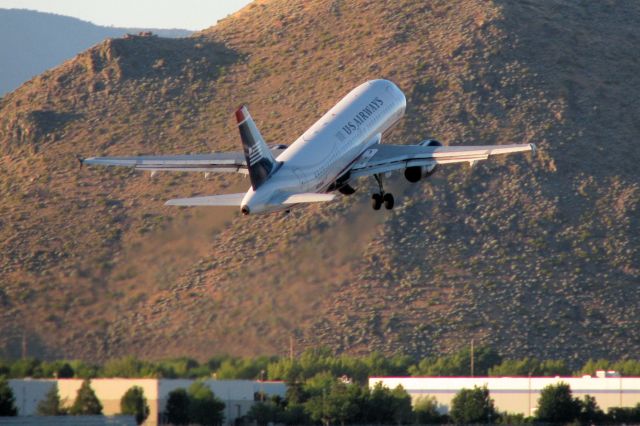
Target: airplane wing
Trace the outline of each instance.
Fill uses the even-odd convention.
[[[440,164],[467,162],[473,165],[476,161],[486,160],[489,156],[519,152],[535,152],[536,148],[534,144],[493,145],[489,146],[433,146],[411,145],[390,145],[378,144],[365,151],[352,167],[350,175],[353,178],[384,173],[416,166],[434,166]]]
[[[153,171],[179,171],[202,172],[234,172],[248,174],[244,152],[229,152],[227,153],[221,153],[186,155],[160,156],[105,157],[93,157],[80,160],[82,164],[104,166],[114,166],[129,167],[138,170]],[[279,145],[270,149],[272,154],[275,158],[285,150],[287,146]]]

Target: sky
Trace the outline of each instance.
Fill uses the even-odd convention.
[[[200,30],[214,25],[216,21],[244,7],[251,0],[78,0],[0,0],[0,8],[9,8],[28,9],[74,17],[100,25],[106,26],[148,28],[178,28],[192,30]]]

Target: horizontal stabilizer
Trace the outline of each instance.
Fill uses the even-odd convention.
[[[199,197],[179,199],[173,199],[166,202],[165,205],[176,206],[240,206],[246,194],[244,193],[238,193],[234,194],[229,194],[210,196]]]
[[[332,201],[335,197],[335,194],[319,193],[302,193],[298,194],[294,194],[287,197],[287,198],[281,203],[287,205],[303,203],[324,202]]]

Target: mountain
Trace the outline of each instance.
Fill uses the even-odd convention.
[[[128,33],[137,33],[143,31],[151,31],[156,34],[167,37],[187,37],[192,33],[186,30],[132,29],[99,26],[77,19],[59,15],[19,9],[0,9],[0,61],[4,64],[0,68],[0,97],[11,91],[24,82],[48,69],[58,65],[90,47],[108,38],[121,37]]]
[[[32,356],[101,359],[128,354],[151,358],[185,355],[204,358],[216,353],[245,355],[287,352],[291,336],[296,349],[326,344],[339,352],[403,352],[421,356],[458,350],[474,338],[477,345],[490,345],[508,357],[564,358],[575,366],[590,357],[625,358],[640,350],[640,272],[638,143],[640,64],[634,53],[640,39],[640,5],[633,2],[454,0],[381,2],[372,0],[272,0],[255,2],[211,28],[184,39],[141,37],[108,40],[26,83],[0,101],[0,347],[6,356],[19,356],[24,342]],[[493,159],[472,169],[462,166],[441,167],[431,179],[410,185],[400,174],[387,182],[400,207],[390,212],[373,212],[368,205],[373,180],[361,180],[357,194],[333,203],[295,210],[289,216],[243,217],[235,210],[169,208],[162,205],[169,198],[237,192],[249,186],[244,177],[161,174],[153,177],[128,170],[78,168],[76,155],[172,154],[240,149],[232,111],[245,102],[269,143],[290,143],[356,84],[379,77],[393,80],[408,96],[407,116],[388,138],[388,143],[414,143],[430,136],[449,144],[537,143],[538,155]]]

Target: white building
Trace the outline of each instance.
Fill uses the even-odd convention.
[[[414,377],[370,377],[369,382],[370,388],[379,382],[390,388],[394,388],[400,385],[409,393],[414,403],[418,398],[426,396],[435,397],[440,406],[438,410],[442,413],[448,413],[453,397],[463,388],[470,389],[475,386],[482,387],[487,387],[498,411],[505,411],[511,413],[520,413],[526,416],[535,415],[541,390],[546,386],[563,382],[569,385],[574,396],[581,398],[587,394],[593,396],[599,405],[605,412],[612,407],[632,407],[640,402],[640,377],[621,377],[604,374],[599,374],[595,377],[590,376],[576,377]]]
[[[154,426],[159,424],[161,414],[165,408],[169,393],[178,388],[187,388],[196,380],[182,379],[134,379],[115,378],[111,379],[91,379],[91,386],[103,406],[103,414],[108,415],[120,414],[120,400],[127,390],[134,386],[142,387],[150,409],[150,414],[144,425]],[[225,424],[232,425],[235,419],[246,415],[253,404],[255,393],[262,392],[268,395],[278,395],[284,398],[286,391],[286,385],[282,382],[238,380],[205,380],[204,383],[211,388],[216,397],[225,402]],[[71,406],[83,381],[79,379],[14,379],[9,382],[16,400],[19,416],[35,416],[38,404],[55,383],[57,383],[61,400],[65,401],[66,406]]]

